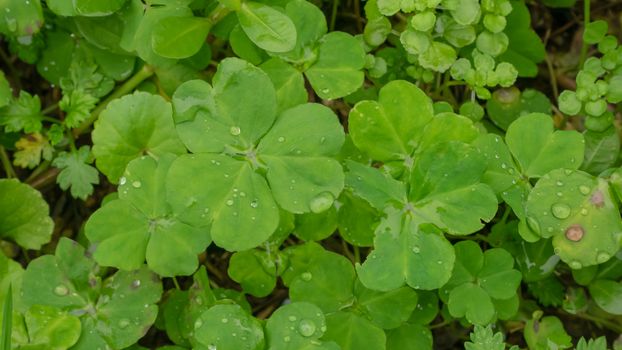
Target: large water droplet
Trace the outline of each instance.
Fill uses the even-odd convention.
[[[598,263],[603,263],[609,260],[611,256],[608,253],[604,252],[599,252],[596,259]]]
[[[61,284],[54,288],[54,293],[59,296],[66,296],[69,292],[68,288],[65,286]]]
[[[308,272],[305,272],[301,274],[301,276],[302,280],[306,281],[310,281],[312,278],[312,274]]]
[[[580,185],[579,188],[580,193],[584,195],[586,195],[590,193],[590,189],[589,187],[584,185]]]
[[[194,328],[196,329],[200,328],[203,324],[202,320],[201,319],[197,319],[194,324]]]
[[[117,324],[119,328],[123,329],[130,325],[130,320],[128,319],[122,318],[124,319],[119,320],[118,324]]]
[[[310,337],[314,334],[316,330],[316,326],[314,322],[310,320],[304,319],[302,320],[301,320],[298,326],[298,330],[300,334],[306,337]]]
[[[325,211],[329,209],[332,205],[334,201],[333,195],[329,192],[322,192],[312,199],[309,204],[310,209],[314,213],[320,213]]]
[[[565,230],[565,236],[568,240],[572,241],[577,242],[581,240],[585,233],[584,228],[580,225],[576,224],[569,227]]]
[[[119,181],[119,185],[124,185],[127,181],[126,177],[121,177]]]
[[[571,208],[566,204],[562,203],[556,203],[551,206],[551,211],[553,215],[554,216],[559,219],[565,219],[569,217],[571,212]]]
[[[240,135],[241,131],[241,129],[240,128],[236,126],[232,126],[229,131],[230,131],[230,134],[236,136]]]

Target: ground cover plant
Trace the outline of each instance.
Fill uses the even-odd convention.
[[[615,0],[255,0],[0,0],[0,346],[0,350],[23,349],[297,350],[508,349],[622,350],[622,161],[620,155],[622,96],[622,2]]]

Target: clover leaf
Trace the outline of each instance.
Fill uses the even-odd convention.
[[[312,87],[319,97],[323,99],[334,99],[349,95],[362,85],[364,78],[363,68],[365,64],[365,53],[360,43],[352,35],[342,32],[334,31],[327,34],[327,27],[326,20],[321,10],[314,5],[304,0],[295,0],[287,3],[285,10],[287,16],[291,18],[296,28],[297,37],[295,41],[296,45],[289,50],[281,51],[267,50],[272,54],[293,65],[304,73]]]
[[[22,300],[25,306],[39,305],[56,307],[78,317],[82,325],[82,331],[79,340],[71,349],[84,350],[100,347],[124,348],[133,344],[144,335],[157,316],[157,307],[155,303],[159,301],[162,289],[159,279],[145,267],[131,272],[120,271],[108,278],[102,283],[95,263],[85,255],[85,250],[75,242],[63,237],[58,244],[55,255],[44,255],[32,261],[24,273],[22,289]]]
[[[386,336],[383,330],[367,320],[367,319],[352,312],[337,312],[327,316],[326,320],[327,326],[327,330],[324,339],[333,341],[340,346],[342,350],[353,350],[365,348],[371,350],[380,350],[385,349],[386,340]]]
[[[0,239],[7,239],[15,242],[21,246],[28,249],[38,249],[43,245],[50,241],[54,225],[54,223],[48,215],[49,209],[48,205],[42,197],[41,193],[28,185],[20,183],[19,181],[10,179],[0,179]]]
[[[516,290],[521,280],[521,273],[513,268],[514,260],[508,252],[500,248],[489,249],[482,253],[481,248],[473,241],[463,241],[455,244],[456,256],[456,263],[451,278],[441,290],[440,295],[448,304],[450,314],[455,317],[466,317],[469,322],[478,325],[485,325],[491,322],[499,310],[495,311],[498,307],[495,302],[513,300],[517,301]],[[514,303],[515,307],[512,314],[517,311],[518,303]]]
[[[454,258],[453,249],[447,240],[437,232],[423,228],[421,224],[431,224],[449,233],[463,235],[474,232],[483,226],[480,220],[490,221],[496,210],[496,201],[490,188],[479,182],[485,168],[485,160],[471,147],[458,141],[435,145],[424,152],[415,163],[407,192],[401,183],[381,175],[377,170],[350,162],[347,183],[355,193],[377,208],[385,211],[386,216],[376,230],[375,249],[361,266],[357,268],[361,280],[367,288],[387,291],[401,286],[405,283],[416,289],[435,289],[444,284],[450,277]]]
[[[136,159],[130,162],[119,182],[119,199],[112,200],[95,212],[89,219],[86,225],[86,234],[90,241],[98,245],[93,256],[99,264],[129,270],[140,268],[145,260],[152,270],[163,276],[191,275],[198,266],[196,255],[205,249],[210,242],[209,228],[205,227],[195,227],[183,222],[169,206],[166,201],[165,181],[171,165],[176,157],[170,154],[160,156],[159,160],[146,156]]]
[[[285,52],[290,50],[296,45],[296,27],[290,18],[281,12],[263,3],[247,1],[242,4],[237,12],[237,17],[242,28],[253,42],[263,49],[274,52]]]
[[[198,344],[192,349],[203,350],[217,349],[230,350],[243,349],[258,350],[264,349],[264,335],[262,327],[258,320],[254,318],[245,311],[239,305],[215,305],[201,314],[194,324],[194,339]]]
[[[332,157],[338,153],[344,141],[344,133],[334,113],[326,107],[316,104],[302,104],[284,111],[276,118],[276,99],[273,86],[266,74],[259,69],[239,59],[227,59],[222,62],[211,86],[203,81],[191,81],[182,85],[174,95],[175,117],[178,131],[187,147],[195,154],[180,157],[172,164],[167,181],[168,199],[174,211],[184,212],[182,218],[190,222],[204,224],[212,222],[211,232],[214,243],[228,250],[244,250],[252,248],[264,241],[274,232],[278,224],[279,214],[277,206],[294,213],[321,212],[329,208],[344,186],[341,165]],[[195,173],[202,173],[210,179],[204,183],[191,181]],[[239,100],[239,96],[247,96],[242,104]]]
[[[584,141],[582,135],[575,131],[554,131],[553,121],[550,116],[539,113],[532,113],[519,118],[508,127],[505,139],[507,147],[500,136],[491,134],[481,136],[475,144],[488,160],[488,168],[484,176],[484,182],[491,186],[500,197],[510,205],[519,218],[524,218],[523,205],[532,187],[529,179],[539,178],[551,170],[563,167],[571,169],[578,169],[583,158],[584,148]]]
[[[279,307],[271,316],[266,323],[266,328],[267,348],[275,350],[298,349],[316,349],[335,350],[340,349],[338,345],[332,342],[324,342],[319,339],[323,336],[327,329],[325,317],[319,308],[311,303],[303,302],[296,302]]]
[[[141,92],[137,92],[112,101],[101,114],[95,125],[92,135],[93,141],[93,153],[96,159],[96,165],[113,183],[117,183],[128,163],[133,159],[146,154],[157,156],[167,153],[180,154],[186,152],[175,131],[172,118],[172,110],[171,105],[159,96]]]
[[[18,318],[20,322],[16,322],[13,331],[14,346],[19,349],[39,349],[66,350],[72,348],[77,342],[81,333],[81,324],[79,318],[55,307],[39,305],[33,305],[29,310],[25,312],[23,319]]]
[[[467,118],[451,113],[444,113],[434,116],[432,102],[421,89],[406,81],[397,80],[389,83],[380,90],[378,102],[366,100],[357,103],[351,111],[348,120],[353,143],[372,158],[383,162],[398,161],[404,162],[406,167],[411,167],[413,154],[419,152],[436,143],[452,140],[470,142],[477,137],[478,131]]]
[[[617,203],[612,196],[610,187],[606,181],[583,172],[566,169],[557,169],[550,172],[540,179],[529,196],[525,205],[526,221],[527,226],[537,237],[552,238],[555,253],[560,256],[561,260],[567,263],[574,269],[606,262],[618,251],[622,232],[620,216]]]

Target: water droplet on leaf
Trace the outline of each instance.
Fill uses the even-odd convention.
[[[579,188],[580,193],[584,195],[586,195],[590,193],[590,189],[589,187],[584,185],[580,185]]]
[[[124,185],[127,181],[126,177],[121,177],[119,181],[120,186],[121,185]]]
[[[316,196],[310,201],[309,206],[313,213],[320,213],[325,211],[329,209],[332,205],[334,201],[333,195],[329,192],[322,192]]]
[[[571,212],[571,211],[570,207],[566,204],[562,203],[556,203],[551,206],[551,211],[553,215],[554,216],[559,219],[565,219],[569,217]]]
[[[301,320],[298,326],[298,330],[300,334],[306,337],[310,337],[314,334],[316,330],[316,326],[314,322],[310,320],[304,319],[302,320]]]
[[[135,188],[140,188],[142,184],[141,183],[140,181],[134,181],[133,183],[132,181],[132,186]]]
[[[302,280],[306,281],[310,281],[312,278],[312,274],[308,272],[305,272],[301,274],[301,276]]]
[[[66,296],[69,292],[68,288],[62,284],[57,286],[54,289],[54,293],[59,296]]]
[[[603,263],[609,260],[611,256],[608,253],[604,252],[600,252],[597,256],[596,260],[597,260],[598,263]]]
[[[241,129],[240,128],[236,126],[232,126],[229,131],[230,131],[230,134],[236,136],[240,135],[241,131]]]
[[[119,328],[123,329],[130,325],[130,321],[128,319],[122,318],[124,319],[119,320],[118,325]]]

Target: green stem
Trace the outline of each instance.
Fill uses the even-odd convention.
[[[594,322],[603,326],[619,334],[622,334],[622,325],[618,325],[617,323],[592,315],[583,313],[579,313],[575,314],[568,314],[576,317],[586,320]]]
[[[334,31],[335,26],[336,22],[338,8],[340,0],[332,0],[333,2],[331,17],[330,26],[330,31]]]
[[[76,137],[86,132],[97,119],[102,111],[106,108],[109,103],[114,100],[133,91],[140,83],[149,78],[154,74],[154,68],[146,64],[145,66],[129,79],[121,85],[103,101],[97,105],[97,106],[92,112],[90,117],[77,128],[73,130],[73,133]]]
[[[584,32],[587,27],[587,26],[590,22],[590,9],[591,7],[590,0],[584,0]],[[588,46],[589,46],[587,43],[583,42],[581,50],[579,63],[579,67],[582,68],[587,56]]]
[[[173,276],[172,279],[175,286],[178,291],[182,290],[181,289],[179,284],[175,276]]]
[[[354,245],[353,247],[355,263],[360,263],[361,259],[360,258],[360,250],[358,246]]]
[[[50,164],[51,164],[50,161],[43,161],[28,177],[24,182],[29,183],[49,168]]]
[[[50,113],[58,109],[59,107],[58,103],[55,103],[47,107],[41,111],[41,114],[45,115]]]
[[[1,161],[6,174],[7,178],[17,178],[17,176],[13,168],[7,153],[4,147],[0,145],[0,159]]]

